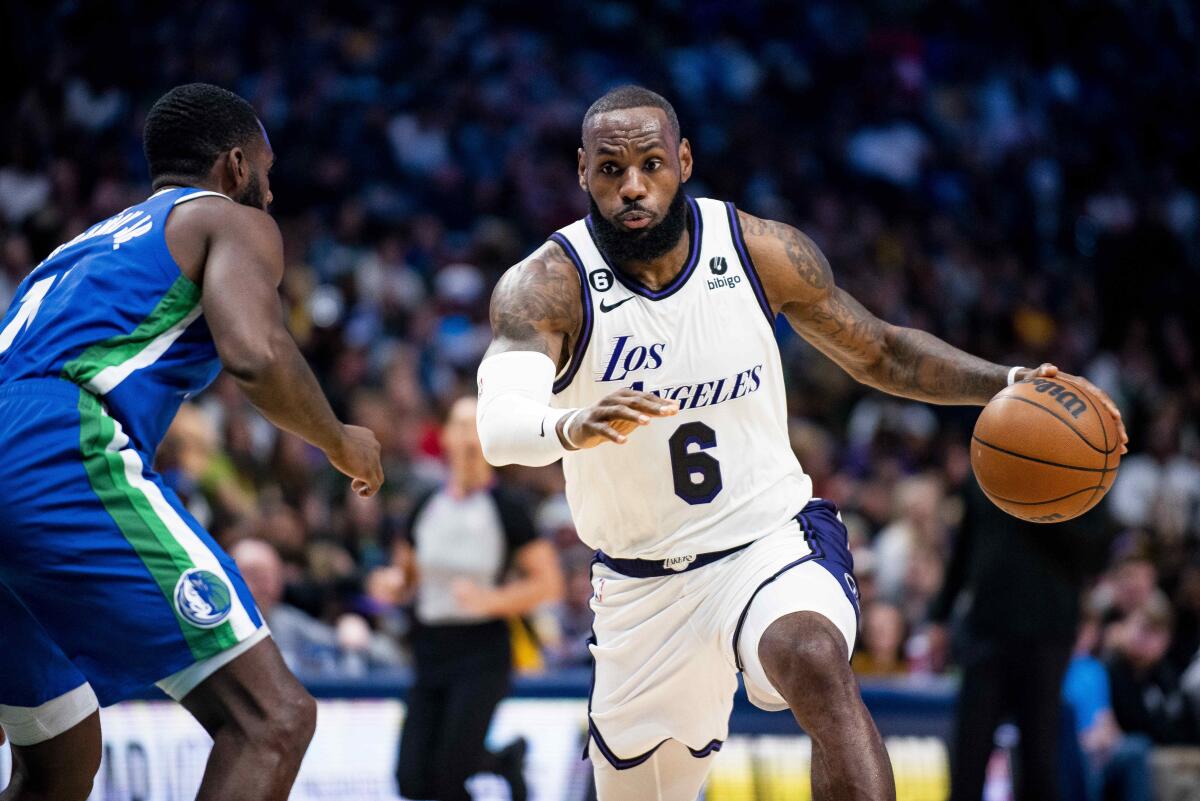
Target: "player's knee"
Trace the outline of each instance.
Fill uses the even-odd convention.
[[[317,713],[316,701],[305,691],[301,690],[290,694],[285,700],[271,705],[252,726],[253,730],[247,733],[251,742],[269,750],[288,763],[297,764],[301,761],[315,732]]]
[[[821,615],[810,612],[801,612],[788,615],[772,623],[760,639],[758,653],[765,673],[789,702],[794,694],[835,691],[852,679],[848,666],[848,653],[844,637],[833,623]]]

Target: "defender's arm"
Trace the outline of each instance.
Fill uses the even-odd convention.
[[[494,339],[478,369],[479,397],[477,426],[485,457],[492,465],[521,464],[540,467],[558,460],[568,450],[591,447],[606,441],[622,443],[633,429],[649,422],[649,416],[675,412],[677,406],[650,394],[622,389],[597,405],[583,410],[554,408],[549,405],[556,373],[569,361],[571,347],[581,334],[583,315],[579,275],[560,246],[550,241],[527,259],[508,270],[494,289],[490,313]]]
[[[194,219],[198,223],[207,222],[207,254],[203,266],[202,307],[223,364],[247,397],[270,422],[301,437],[323,450],[335,467],[353,479],[354,490],[364,497],[375,493],[383,482],[378,443],[370,430],[339,423],[317,381],[284,324],[278,289],[283,273],[283,247],[278,227],[268,214],[249,207],[210,203],[211,220]]]
[[[932,403],[984,405],[1007,384],[1008,369],[966,353],[923,331],[892,325],[873,315],[845,291],[835,285],[829,263],[811,239],[793,227],[738,212],[750,252],[774,311],[785,315],[795,330],[859,381],[888,393]],[[1119,425],[1123,443],[1127,440],[1118,409],[1108,396],[1083,378],[1074,377],[1102,400]],[[1036,375],[1052,377],[1058,373],[1056,366],[1045,364],[1036,369],[1022,368],[1015,373],[1016,381]]]

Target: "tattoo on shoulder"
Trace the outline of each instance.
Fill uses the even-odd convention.
[[[769,239],[774,240],[783,246],[788,262],[799,278],[814,289],[823,290],[832,285],[832,272],[826,257],[811,239],[793,226],[774,221],[761,219],[748,214],[742,213],[739,218],[747,240],[758,239]]]
[[[547,335],[560,334],[571,340],[576,336],[582,321],[579,280],[574,266],[558,244],[550,242],[523,261],[508,270],[500,280],[493,293],[490,315],[494,338],[544,351]],[[547,353],[554,359],[558,355]]]

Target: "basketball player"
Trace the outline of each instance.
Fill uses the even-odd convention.
[[[264,417],[320,448],[362,496],[375,493],[382,481],[378,442],[368,430],[340,424],[283,323],[277,290],[284,267],[278,227],[267,213],[272,149],[252,107],[241,98],[218,87],[193,83],[168,92],[149,111],[143,138],[155,194],[57,248],[24,280],[0,326],[0,583],[0,722],[13,746],[14,775],[2,801],[84,801],[102,756],[98,706],[118,702],[154,683],[185,706],[215,739],[198,798],[286,800],[315,725],[315,703],[285,666],[237,569],[151,468],[155,451],[182,401],[205,387],[224,365]]]
[[[813,795],[823,801],[894,799],[894,784],[884,745],[861,699],[848,660],[856,637],[859,611],[845,531],[833,503],[812,497],[812,485],[788,446],[785,391],[773,323],[781,312],[800,334],[862,382],[886,392],[934,403],[983,405],[1009,381],[1057,373],[1053,365],[1011,369],[970,356],[928,334],[881,322],[835,284],[828,263],[812,241],[791,226],[754,217],[720,201],[688,198],[681,190],[693,169],[692,153],[668,101],[640,87],[621,87],[596,100],[584,116],[577,178],[591,199],[591,215],[564,228],[501,279],[492,297],[493,342],[480,368],[478,424],[486,456],[495,464],[546,465],[562,457],[570,505],[581,539],[598,550],[593,564],[594,678],[589,707],[589,745],[600,801],[693,801],[725,736],[739,670],[752,702],[771,711],[789,708],[813,741]]]

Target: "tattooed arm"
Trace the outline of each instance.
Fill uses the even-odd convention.
[[[750,253],[774,312],[784,314],[795,330],[859,381],[888,393],[932,403],[984,405],[1006,385],[1007,368],[972,356],[923,331],[892,325],[876,317],[846,292],[835,285],[829,263],[811,239],[793,227],[739,212],[739,218]],[[1107,395],[1084,379],[1073,376],[1101,399],[1118,423],[1123,441],[1127,440],[1118,409]],[[1054,365],[1045,364],[1035,369],[1024,368],[1016,374],[1017,381],[1036,376],[1054,377],[1059,372]]]
[[[750,252],[774,312],[784,314],[795,330],[859,381],[886,392],[932,403],[983,405],[1006,384],[1007,369],[964,352],[923,331],[891,325],[873,315],[845,291],[835,285],[829,263],[810,238],[791,226],[738,213]]]
[[[494,289],[490,310],[493,340],[485,356],[512,351],[534,351],[548,356],[560,371],[568,360],[571,346],[579,336],[583,315],[578,274],[559,244],[548,242],[530,256],[507,271]]]
[[[505,273],[494,290],[490,310],[493,340],[479,369],[480,397],[477,424],[486,459],[494,465],[512,464],[545,465],[561,457],[563,450],[590,448],[605,442],[623,443],[637,427],[648,424],[652,417],[674,414],[678,407],[674,401],[663,401],[652,394],[630,389],[618,390],[596,404],[577,411],[549,407],[553,376],[564,368],[581,333],[583,313],[579,275],[559,245],[550,242]]]

